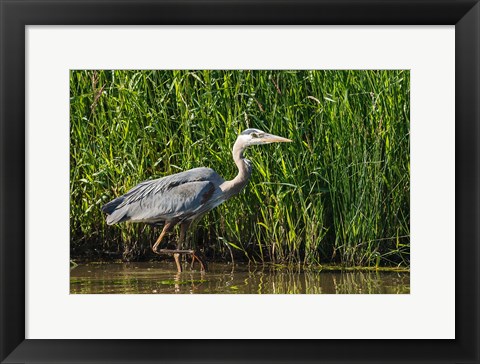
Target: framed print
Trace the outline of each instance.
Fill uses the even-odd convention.
[[[232,361],[403,362],[478,362],[478,208],[479,37],[480,5],[475,1],[393,1],[229,2],[107,1],[24,2],[2,1],[1,136],[1,362],[165,362]]]

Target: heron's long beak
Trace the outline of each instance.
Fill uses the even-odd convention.
[[[283,142],[292,142],[292,140],[278,136],[271,134],[265,134],[261,139],[262,142],[264,143]]]

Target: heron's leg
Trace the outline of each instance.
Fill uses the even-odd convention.
[[[181,273],[182,271],[182,269],[180,261],[180,255],[179,253],[175,253],[173,254],[177,268],[178,273]]]
[[[183,242],[184,242],[186,238],[186,234],[188,229],[190,225],[190,222],[186,221],[185,221],[180,224],[180,232],[179,239],[177,243],[177,250],[181,250],[182,248]]]
[[[181,251],[183,243],[185,240],[187,231],[190,224],[189,222],[185,221],[180,224],[180,233],[179,238],[177,244],[177,251]],[[178,273],[182,272],[182,269],[180,261],[180,253],[176,252],[175,254],[174,252],[174,257],[177,267]]]
[[[193,269],[195,260],[195,255],[196,254],[192,253],[192,259],[190,265],[191,269]]]
[[[191,223],[190,221],[184,221],[180,226],[180,236],[179,243],[177,246],[177,250],[183,249],[181,244],[186,240],[186,235]],[[195,259],[200,263],[201,267],[201,271],[205,271],[205,269],[206,265],[205,265],[203,260],[199,258],[196,251],[192,250],[191,256],[192,254],[191,268],[193,268],[193,265],[195,261]]]
[[[157,249],[166,233],[170,230],[173,225],[171,222],[166,222],[161,233],[159,237],[152,248],[153,252],[158,254]]]

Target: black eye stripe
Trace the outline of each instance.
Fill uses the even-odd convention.
[[[257,129],[250,128],[245,130],[240,134],[243,135],[249,135],[254,134],[254,133],[258,135],[259,133],[262,134],[264,133],[262,131]]]

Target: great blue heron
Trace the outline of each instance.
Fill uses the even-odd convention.
[[[242,190],[247,184],[252,172],[251,162],[244,157],[243,153],[246,148],[253,145],[267,144],[275,142],[291,142],[291,140],[264,132],[257,129],[250,128],[242,132],[237,138],[232,150],[234,162],[238,168],[238,174],[234,179],[226,181],[211,168],[200,167],[161,178],[142,182],[123,195],[109,202],[102,207],[102,211],[108,215],[106,220],[109,225],[127,221],[155,224],[164,223],[163,230],[152,248],[154,253],[173,253],[178,272],[182,272],[179,260],[180,253],[188,253],[192,255],[192,264],[196,258],[204,271],[204,264],[193,250],[181,250],[188,228],[192,222]],[[157,249],[166,233],[176,224],[180,224],[180,235],[177,244],[177,250]]]

